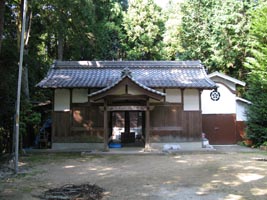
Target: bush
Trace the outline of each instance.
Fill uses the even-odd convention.
[[[267,141],[267,85],[263,84],[265,83],[255,79],[254,80],[250,85],[250,87],[247,93],[248,96],[247,96],[250,101],[252,101],[252,105],[249,107],[247,115],[248,116],[247,127],[247,138],[252,140],[255,145],[259,146],[266,141]]]

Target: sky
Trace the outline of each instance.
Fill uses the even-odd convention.
[[[161,7],[164,8],[165,6],[168,1],[169,0],[154,0],[155,3]]]
[[[164,8],[169,1],[170,0],[154,0],[155,3],[161,7]],[[172,1],[176,2],[180,1],[180,2],[183,0],[174,0]]]

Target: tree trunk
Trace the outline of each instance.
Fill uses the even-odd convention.
[[[24,96],[25,94],[25,98],[28,102],[30,99],[29,86],[28,71],[28,66],[26,63],[24,67],[23,66],[22,77],[22,89]]]
[[[63,42],[64,44],[63,34],[61,33],[59,33],[58,38],[58,60],[63,60]]]
[[[0,53],[1,55],[2,42],[4,27],[4,21],[5,5],[5,0],[0,0]]]
[[[24,67],[23,68],[22,79],[22,83],[23,89],[22,87],[23,94],[24,94],[27,101],[31,100],[30,99],[29,85],[28,70],[28,65],[26,60]],[[24,56],[28,57],[28,46],[30,34],[31,28],[32,15],[32,11],[30,9],[27,13],[28,17],[27,16],[26,24],[25,39],[25,45]]]

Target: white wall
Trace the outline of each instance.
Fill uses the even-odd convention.
[[[236,120],[239,121],[247,121],[246,111],[247,111],[248,104],[241,101],[236,101]]]
[[[211,78],[214,82],[218,83],[222,83],[226,85],[230,88],[232,89],[230,90],[236,91],[236,83],[230,81],[222,78],[220,77],[213,77]]]
[[[193,111],[200,110],[199,105],[200,104],[199,101],[200,101],[199,96],[199,90],[195,89],[185,89],[184,92],[184,110],[187,111]]]
[[[210,95],[210,94],[212,90],[205,90],[203,91],[201,96],[202,108],[202,113],[205,114],[232,114],[236,113],[236,95],[234,94],[225,86],[222,84],[218,83],[216,84],[220,87],[216,90],[220,93],[220,99],[217,101],[215,101],[211,100]]]
[[[72,92],[72,102],[75,103],[83,103],[88,102],[88,89],[73,89]]]
[[[55,89],[54,96],[54,111],[69,111],[70,109],[70,90],[66,89]]]
[[[179,103],[183,102],[180,100],[182,100],[181,95],[181,90],[179,89],[167,89],[165,90],[166,94],[166,102],[173,103]]]

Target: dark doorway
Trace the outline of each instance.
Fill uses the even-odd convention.
[[[144,112],[140,111],[113,111],[115,112],[111,112],[111,125],[110,142],[120,143],[124,146],[144,146],[145,141],[144,136],[144,116]]]

